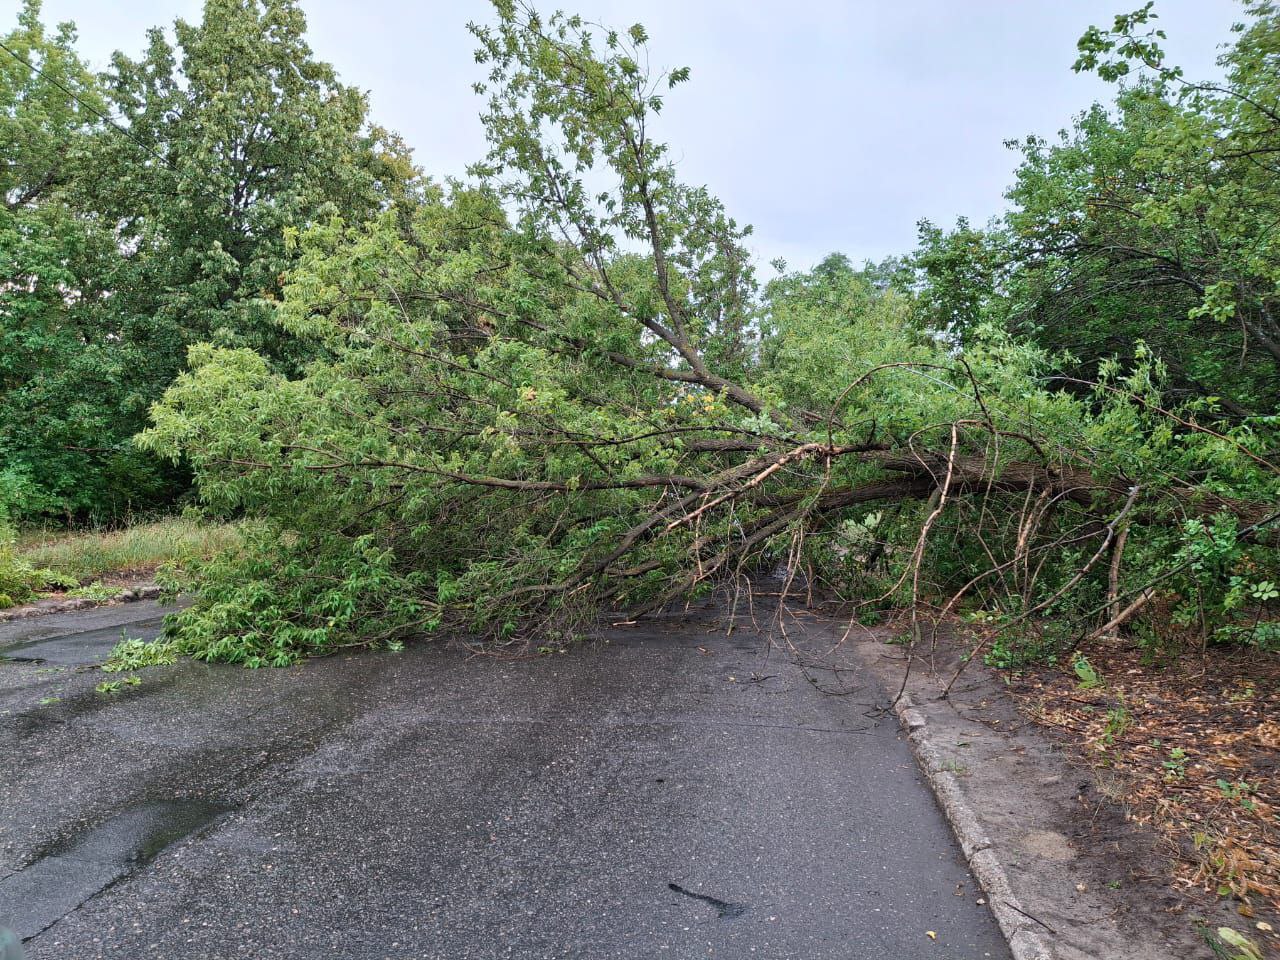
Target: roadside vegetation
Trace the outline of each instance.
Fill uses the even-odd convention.
[[[0,610],[27,601],[42,591],[59,588],[66,589],[78,586],[78,582],[63,576],[51,569],[36,566],[17,552],[13,530],[0,522]]]
[[[174,574],[188,566],[234,550],[240,534],[235,524],[211,522],[197,517],[181,516],[139,523],[115,529],[31,527],[16,535],[10,530],[0,548],[0,608],[52,593],[67,597],[83,596],[95,599],[109,599],[119,594],[121,584],[168,569]]]
[[[782,564],[865,608],[900,607],[980,618],[997,662],[1058,658],[1124,628],[1139,642],[1275,648],[1277,353],[1270,350],[1280,259],[1271,254],[1277,181],[1256,168],[1280,140],[1271,57],[1280,32],[1271,8],[1260,5],[1225,59],[1226,87],[1192,87],[1163,62],[1145,10],[1083,37],[1079,67],[1117,76],[1141,67],[1112,110],[1091,111],[1057,143],[1027,142],[1007,217],[984,230],[924,228],[922,247],[906,261],[856,267],[840,256],[760,284],[744,243],[748,233],[706,188],[683,183],[658,132],[663,104],[691,76],[685,68],[649,75],[645,30],[599,31],[575,18],[499,3],[494,25],[475,27],[490,148],[469,185],[422,185],[415,203],[364,221],[332,215],[288,237],[296,256],[274,317],[309,363],[295,373],[246,346],[197,345],[137,440],[141,448],[191,468],[205,503],[260,519],[243,552],[202,567],[196,601],[174,631],[188,652],[251,663],[284,663],[334,647],[386,643],[448,627],[510,645],[585,632],[604,608],[634,617]],[[1177,351],[1203,340],[1199,367]]]
[[[706,187],[684,183],[660,134],[662,105],[692,76],[688,67],[654,73],[643,26],[617,31],[499,1],[492,24],[474,26],[489,149],[465,183],[438,184],[412,166],[399,139],[371,123],[365,101],[309,50],[301,8],[287,0],[208,0],[202,21],[151,34],[146,54],[93,75],[76,56],[73,28],[45,29],[31,0],[6,38],[2,92],[12,116],[3,218],[11,280],[3,288],[0,506],[11,524],[111,522],[148,503],[192,495],[216,515],[247,519],[234,551],[194,550],[194,604],[173,630],[186,653],[261,665],[457,627],[507,645],[584,633],[603,609],[635,616],[782,564],[869,613],[888,607],[970,616],[987,636],[981,654],[999,665],[1057,658],[1121,631],[1143,645],[1280,647],[1275,530],[1280,265],[1270,227],[1280,210],[1271,158],[1280,147],[1277,11],[1249,3],[1217,84],[1196,84],[1164,61],[1150,6],[1082,36],[1077,68],[1122,81],[1114,104],[1085,112],[1058,141],[1026,140],[1006,216],[984,227],[922,225],[920,248],[899,260],[857,266],[841,255],[760,281],[741,226]],[[23,551],[25,589],[39,589],[39,569],[80,581],[187,547],[153,541],[167,527]]]
[[[1081,36],[1076,67],[1117,83],[1114,100],[1072,119],[1060,138],[1023,140],[1007,213],[988,225],[922,223],[918,249],[877,265],[834,254],[808,270],[776,263],[767,279],[747,251],[749,234],[706,186],[684,182],[662,135],[662,107],[694,76],[686,66],[658,72],[642,25],[619,31],[497,0],[491,23],[473,26],[488,147],[465,182],[434,182],[305,43],[302,11],[292,0],[207,0],[202,22],[151,35],[146,53],[95,76],[78,60],[71,28],[48,31],[29,0],[0,52],[0,93],[14,134],[0,141],[0,238],[0,513],[14,524],[114,522],[132,510],[190,499],[238,527],[168,526],[0,551],[0,592],[29,592],[181,556],[192,600],[161,645],[118,650],[120,669],[181,654],[260,667],[449,631],[520,649],[587,635],[602,614],[631,619],[715,590],[739,599],[761,569],[851,603],[857,620],[904,609],[915,644],[950,617],[971,623],[974,658],[1006,670],[1052,669],[1089,692],[1105,689],[1112,649],[1149,670],[1222,656],[1271,677],[1280,641],[1280,121],[1280,12],[1272,2],[1247,2],[1221,59],[1222,80],[1201,83],[1165,61],[1152,4]],[[1119,691],[1090,726],[1090,742],[1125,743],[1139,729]],[[1272,809],[1249,775],[1221,776],[1233,816]],[[1204,875],[1239,897],[1276,898],[1273,874],[1246,883],[1214,869]],[[1153,746],[1149,765],[1179,762]],[[1275,686],[1251,687],[1273,709]]]
[[[231,550],[237,541],[238,531],[234,525],[212,522],[194,517],[181,516],[139,523],[116,529],[79,529],[68,531],[55,528],[25,530],[18,538],[16,554],[34,566],[48,568],[80,584],[110,576],[127,577],[153,573],[165,564],[183,564]]]
[[[1118,637],[1092,645],[1088,658],[1077,658],[1075,669],[1057,670],[1040,666],[1020,672],[1012,682],[1015,694],[1032,717],[1080,745],[1084,757],[1096,768],[1108,799],[1124,804],[1132,820],[1152,825],[1163,839],[1167,854],[1177,862],[1178,884],[1238,899],[1239,913],[1256,923],[1267,923],[1280,899],[1280,782],[1276,775],[1280,728],[1275,707],[1280,697],[1280,658],[1262,657],[1244,648],[1222,649],[1207,659],[1194,652],[1164,651],[1158,662]]]

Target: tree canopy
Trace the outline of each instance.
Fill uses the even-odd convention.
[[[187,345],[204,341],[248,344],[278,364],[296,364],[301,356],[272,316],[290,260],[284,232],[307,227],[332,209],[360,219],[404,203],[413,193],[418,178],[397,138],[369,124],[364,95],[339,83],[331,67],[315,59],[304,40],[305,20],[293,0],[209,0],[200,24],[176,21],[172,46],[161,29],[152,30],[144,57],[136,62],[117,54],[109,71],[95,77],[77,57],[70,24],[50,33],[41,25],[39,0],[27,0],[0,59],[0,104],[8,121],[0,138],[5,206],[0,224],[5,278],[0,288],[0,506],[19,517],[45,514],[106,519],[171,498],[184,484],[183,476],[137,450],[129,439],[147,423],[147,410],[184,366]]]
[[[1148,603],[1147,562],[1112,563],[1119,549],[1144,557],[1191,557],[1206,539],[1233,554],[1179,615],[1212,607],[1213,630],[1231,630],[1249,580],[1230,586],[1225,572],[1244,555],[1270,558],[1264,505],[1276,489],[1265,422],[1205,426],[1195,418],[1215,406],[1178,406],[1181,382],[1153,343],[1096,361],[1090,383],[1067,377],[1056,346],[1025,337],[1015,311],[1046,269],[1030,255],[1015,263],[982,231],[934,232],[915,262],[858,270],[840,256],[758,287],[739,227],[708,189],[684,184],[655,130],[663,104],[690,72],[647,73],[646,31],[595,29],[578,18],[499,2],[494,25],[476,27],[490,148],[471,186],[429,190],[410,221],[388,214],[362,224],[336,217],[306,234],[276,316],[314,358],[297,377],[245,348],[201,347],[156,410],[144,447],[191,463],[207,500],[258,521],[246,551],[202,570],[200,596],[177,630],[188,651],[252,663],[279,663],[340,645],[389,642],[446,625],[513,642],[583,631],[604,611],[629,619],[782,564],[869,608],[941,597],[948,609],[976,602],[1019,626],[1055,615],[1064,645],[1137,599]]]
[[[1079,65],[1121,82],[1114,105],[1086,111],[1058,141],[1025,140],[1007,215],[986,227],[924,225],[914,254],[860,267],[836,253],[812,268],[759,279],[740,225],[707,186],[686,183],[660,133],[663,103],[692,78],[687,67],[655,72],[644,27],[617,30],[499,0],[490,23],[473,25],[488,150],[464,182],[434,183],[415,172],[399,139],[370,123],[366,101],[307,48],[301,11],[289,0],[207,0],[203,21],[152,33],[146,53],[94,77],[76,60],[70,28],[47,35],[30,0],[14,33],[4,95],[8,116],[36,131],[34,152],[6,138],[10,280],[0,289],[2,497],[10,513],[85,515],[175,494],[188,470],[207,509],[244,520],[244,545],[190,571],[194,603],[175,623],[172,642],[187,654],[259,665],[450,629],[509,645],[584,634],[603,617],[631,619],[716,589],[748,599],[754,574],[777,569],[853,604],[853,617],[903,605],[919,633],[927,616],[963,612],[999,627],[998,657],[1063,654],[1091,635],[1124,628],[1141,635],[1275,646],[1280,632],[1266,608],[1275,575],[1277,265],[1273,245],[1277,14],[1271,3],[1249,3],[1219,85],[1191,83],[1165,62],[1149,7],[1083,35]]]
[[[1272,229],[1277,217],[1276,158],[1280,149],[1280,83],[1274,65],[1280,46],[1275,4],[1251,1],[1220,63],[1225,75],[1221,83],[1191,82],[1165,60],[1151,5],[1117,18],[1111,30],[1092,28],[1081,38],[1077,70],[1097,70],[1106,80],[1128,79],[1111,107],[1096,105],[1078,117],[1056,142],[1031,136],[1017,145],[1024,158],[1008,195],[1013,207],[992,229],[981,232],[962,222],[953,233],[926,224],[919,263],[940,296],[933,316],[962,330],[989,317],[1073,360],[1067,366],[1073,374],[1091,379],[1109,357],[1133,358],[1140,344],[1158,357],[1168,373],[1166,395],[1173,400],[1209,400],[1218,415],[1235,421],[1274,412],[1278,398],[1280,250]]]

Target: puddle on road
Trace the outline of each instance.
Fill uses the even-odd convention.
[[[103,662],[123,636],[151,640],[159,636],[163,628],[164,616],[118,625],[52,636],[37,637],[0,647],[0,660],[23,662],[42,662],[70,666]]]
[[[44,855],[76,856],[82,859],[104,859],[137,867],[150,861],[169,845],[202,828],[231,810],[231,806],[203,800],[174,799],[147,803],[119,814],[71,841],[50,848]]]
[[[204,829],[233,808],[227,805],[201,800],[178,799],[148,803],[129,809],[82,833],[43,848],[31,864],[0,882],[0,926],[12,928],[22,940],[30,939],[82,905],[100,891],[144,866],[171,844]]]

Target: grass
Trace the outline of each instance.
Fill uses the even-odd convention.
[[[45,568],[83,584],[108,576],[148,573],[168,562],[208,556],[235,545],[238,537],[237,528],[231,524],[212,524],[183,517],[176,517],[119,529],[104,530],[66,531],[31,530],[19,535],[15,553],[36,568]]]

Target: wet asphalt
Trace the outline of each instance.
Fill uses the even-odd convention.
[[[1009,953],[897,728],[874,681],[820,654],[827,627],[792,625],[790,651],[752,628],[727,631],[708,611],[617,630],[580,648],[521,660],[499,660],[438,644],[331,658],[288,669],[252,671],[190,662],[144,671],[141,684],[112,694],[94,691],[106,676],[94,666],[121,636],[154,636],[163,610],[143,602],[0,625],[0,926],[18,933],[28,958],[388,958],[893,958],[1009,958]]]

